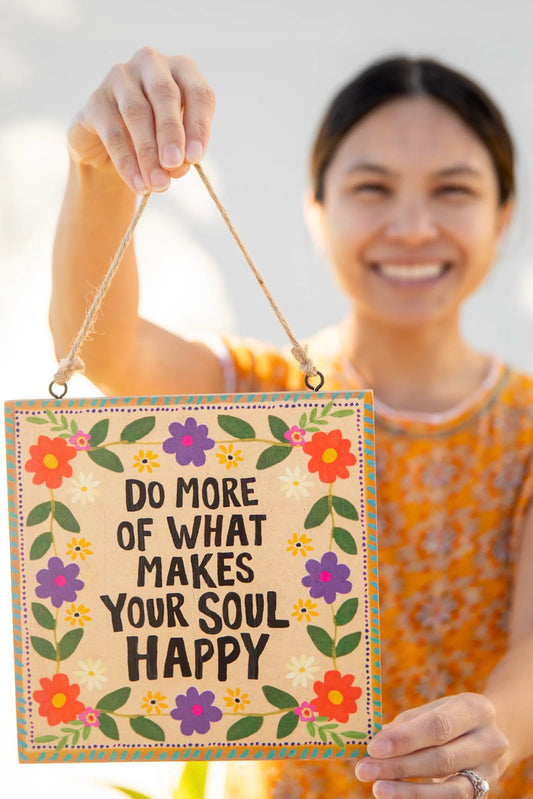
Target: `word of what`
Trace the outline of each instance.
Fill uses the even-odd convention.
[[[243,515],[239,514],[232,514],[228,520],[223,514],[196,515],[190,525],[184,523],[178,524],[172,515],[167,517],[167,524],[175,549],[195,549],[201,536],[204,547],[236,546],[234,544],[262,546],[262,523],[268,518],[263,514],[249,514],[248,523],[252,523],[252,529],[248,528]],[[152,535],[150,527],[153,523],[153,518],[137,518],[136,530],[134,523],[128,520],[122,521],[117,527],[117,540],[120,547],[125,550],[133,550],[137,544],[139,551],[146,551],[146,539]]]

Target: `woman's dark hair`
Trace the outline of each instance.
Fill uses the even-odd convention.
[[[357,76],[334,97],[322,120],[312,149],[310,171],[315,200],[322,202],[324,198],[324,181],[325,173],[342,139],[360,120],[373,110],[390,101],[404,97],[426,96],[442,102],[460,117],[483,143],[489,152],[495,168],[499,187],[499,199],[502,204],[514,194],[515,187],[513,142],[502,113],[484,90],[468,77],[434,60],[425,58],[415,59],[404,57],[395,57],[374,63]]]

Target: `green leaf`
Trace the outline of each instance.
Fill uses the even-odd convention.
[[[31,636],[30,640],[33,647],[38,654],[47,659],[55,661],[57,660],[57,653],[55,648],[52,643],[45,639],[35,636]]]
[[[345,743],[342,739],[337,733],[332,732],[330,733],[332,741],[341,748],[345,748]]]
[[[346,417],[354,414],[354,411],[349,409],[343,409],[331,413],[330,415],[333,417]]]
[[[119,786],[115,785],[112,785],[113,788],[123,793],[132,799],[152,799],[148,796],[147,795],[134,790]]]
[[[234,437],[240,439],[254,439],[256,436],[254,428],[250,424],[243,420],[229,415],[218,415],[218,424],[225,432]]]
[[[82,737],[84,741],[88,739],[91,733],[92,727],[84,727],[82,731]]]
[[[300,418],[298,422],[298,426],[303,429],[306,427],[307,420],[307,416],[305,412],[300,416]]]
[[[320,738],[323,743],[327,743],[327,736],[325,731],[320,727],[318,727],[318,733]]]
[[[329,497],[325,496],[316,501],[310,510],[304,522],[304,529],[310,529],[318,526],[324,522],[330,512]]]
[[[113,740],[119,740],[119,732],[118,727],[114,719],[110,716],[104,713],[100,713],[99,718],[99,725],[98,729],[107,737]]]
[[[57,419],[55,415],[51,410],[47,409],[46,408],[45,412],[48,417],[52,423],[57,424]]]
[[[58,736],[50,735],[43,735],[45,736],[40,736],[36,738],[35,737],[35,742],[38,743],[49,743],[54,741],[58,739]]]
[[[80,525],[68,507],[60,502],[56,501],[54,507],[54,518],[63,529],[75,533],[80,533]]]
[[[256,466],[258,470],[266,469],[279,463],[284,460],[290,455],[293,448],[290,445],[286,447],[275,445],[268,448],[261,453],[257,461]]]
[[[348,730],[350,731],[345,731],[340,733],[340,734],[348,739],[363,739],[367,737],[367,733],[358,731]]]
[[[335,616],[335,622],[339,627],[348,623],[356,616],[359,599],[355,597],[345,601],[339,608]]]
[[[56,626],[56,621],[53,615],[47,607],[40,603],[32,603],[31,607],[33,615],[39,625],[48,630],[54,630]]]
[[[263,716],[250,716],[242,718],[231,726],[227,731],[226,736],[227,740],[238,740],[254,734],[259,731],[263,724]]]
[[[334,642],[328,632],[317,626],[311,625],[307,625],[307,631],[313,643],[320,652],[328,657],[333,657],[334,653]]]
[[[208,769],[208,762],[187,762],[183,771],[178,785],[172,795],[172,799],[202,799],[205,795],[205,791]]]
[[[93,426],[89,431],[91,448],[99,446],[105,439],[108,433],[109,425],[109,419],[102,419]]]
[[[318,410],[315,406],[311,411],[310,414],[310,422],[312,423],[316,423],[316,419]]]
[[[120,435],[120,441],[134,442],[143,437],[153,430],[156,420],[155,416],[141,417],[125,426]]]
[[[270,704],[280,709],[285,709],[298,707],[299,703],[298,700],[288,693],[284,691],[267,685],[262,688],[264,696]]]
[[[29,416],[31,417],[26,417],[26,421],[30,423],[39,425],[48,424],[48,420],[41,417],[35,416]]]
[[[321,417],[324,417],[328,415],[331,410],[333,406],[333,402],[331,399],[323,408],[320,414]]]
[[[273,436],[278,440],[287,444],[287,440],[284,435],[289,429],[289,426],[280,418],[275,416],[269,415],[268,418],[269,426]]]
[[[105,449],[98,449],[94,450],[89,450],[87,453],[90,459],[98,465],[111,471],[119,473],[124,471],[123,465],[119,457],[115,453]]]
[[[58,645],[58,649],[60,660],[65,660],[74,652],[81,640],[84,631],[80,627],[67,632],[60,640]]]
[[[316,734],[316,729],[315,724],[311,723],[313,722],[307,721],[306,726],[307,730],[310,737],[314,738]]]
[[[354,520],[358,520],[358,514],[356,509],[352,503],[345,499],[337,496],[332,496],[332,502],[334,510],[341,516],[348,519]]]
[[[357,544],[352,534],[343,528],[335,527],[333,531],[333,538],[341,550],[349,554],[357,554]]]
[[[123,687],[125,688],[118,689],[110,693],[103,696],[98,702],[95,709],[111,712],[115,711],[127,702],[131,692],[131,687]]]
[[[38,505],[31,510],[29,514],[26,522],[27,526],[32,526],[40,523],[46,520],[51,513],[52,505],[51,501],[47,501]]]
[[[338,643],[336,647],[335,652],[336,656],[339,657],[349,654],[356,649],[360,642],[361,636],[361,631],[356,633],[352,633],[342,638]]]
[[[282,716],[277,727],[277,738],[288,738],[298,725],[300,719],[295,712],[292,710]]]
[[[139,735],[150,740],[161,742],[165,740],[165,734],[163,729],[153,721],[142,716],[130,718],[130,725],[134,732]]]
[[[58,752],[62,750],[68,743],[68,737],[70,736],[64,736],[58,743],[56,747],[56,751]]]
[[[72,434],[76,434],[78,432],[79,428],[79,427],[75,420],[73,418],[71,421],[70,429],[71,427]]]
[[[52,544],[52,536],[51,532],[46,532],[39,535],[34,541],[30,550],[30,560],[37,560],[44,556]]]

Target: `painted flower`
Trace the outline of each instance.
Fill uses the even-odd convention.
[[[91,610],[82,604],[77,605],[73,603],[67,610],[65,616],[65,622],[70,623],[71,628],[77,625],[84,627],[85,623],[92,620],[92,618],[89,614]]]
[[[313,599],[322,598],[330,605],[334,602],[338,593],[343,594],[349,593],[353,586],[348,579],[350,571],[347,565],[337,563],[337,555],[332,552],[326,552],[319,561],[312,559],[308,560],[305,565],[308,575],[302,579],[302,584],[309,589],[310,595]]]
[[[80,570],[78,565],[73,563],[65,565],[61,559],[54,556],[49,559],[48,564],[48,568],[40,570],[37,574],[37,578],[39,585],[35,590],[36,595],[41,599],[50,598],[53,606],[59,608],[65,602],[74,602],[77,598],[77,591],[80,591],[84,586],[84,582],[76,578]]]
[[[100,727],[100,711],[88,706],[80,713],[78,717],[80,721],[83,721],[85,727]]]
[[[190,736],[195,733],[204,734],[208,732],[212,723],[220,720],[223,715],[221,710],[212,704],[216,695],[211,691],[205,691],[201,693],[194,687],[190,687],[185,694],[177,695],[175,699],[176,707],[170,713],[172,718],[181,722],[180,727],[182,735]]]
[[[88,451],[91,447],[90,443],[91,435],[80,430],[68,438],[69,443],[78,451],[85,450],[83,451]]]
[[[94,661],[89,658],[85,661],[78,661],[79,670],[75,671],[74,675],[79,678],[79,682],[87,687],[90,692],[95,688],[100,691],[103,687],[102,683],[107,682],[108,678],[103,674],[108,670],[101,664],[101,660],[98,659]]]
[[[289,441],[290,444],[294,446],[302,445],[305,443],[305,439],[306,431],[301,428],[297,425],[293,425],[291,428],[284,433],[284,438]]]
[[[35,473],[31,481],[37,485],[44,483],[48,488],[53,489],[60,487],[63,479],[72,476],[72,467],[69,462],[77,455],[77,449],[69,446],[64,438],[57,438],[51,439],[44,435],[38,437],[38,443],[30,447],[30,458],[25,465],[26,471]]]
[[[292,685],[295,687],[301,686],[305,688],[310,681],[314,678],[314,674],[319,671],[319,667],[314,665],[315,660],[315,656],[307,657],[305,654],[298,657],[292,656],[286,667],[287,669],[286,678],[292,681]]]
[[[141,449],[134,457],[133,468],[137,469],[140,474],[145,470],[151,474],[155,468],[159,468],[160,464],[158,461],[158,455],[150,450],[145,451]]]
[[[343,439],[341,431],[337,429],[327,433],[322,431],[314,433],[311,440],[303,445],[303,450],[306,454],[311,456],[307,466],[311,473],[318,472],[319,479],[325,483],[333,483],[338,478],[344,479],[349,477],[348,466],[353,466],[356,462],[356,456],[350,451],[351,443],[349,439]]]
[[[46,677],[40,680],[42,690],[34,691],[33,697],[39,704],[39,715],[47,718],[49,725],[54,726],[61,723],[65,724],[75,720],[84,709],[84,705],[77,698],[80,692],[80,686],[76,684],[70,684],[67,675],[59,673],[54,675],[51,679]]]
[[[309,622],[311,618],[319,615],[319,613],[315,611],[317,604],[308,599],[306,600],[299,599],[296,605],[293,605],[294,612],[292,614],[298,622],[304,621]]]
[[[282,484],[280,488],[286,495],[288,499],[293,497],[297,499],[302,496],[306,497],[310,495],[308,489],[313,484],[307,473],[302,474],[301,468],[297,466],[293,469],[287,466],[285,474],[280,476],[279,479]]]
[[[331,670],[325,673],[323,681],[316,681],[313,688],[317,696],[310,700],[320,716],[343,723],[348,721],[349,716],[357,711],[356,700],[362,696],[361,688],[352,686],[354,675],[341,675],[337,670]]]
[[[92,473],[85,475],[82,471],[78,475],[77,479],[73,479],[69,490],[72,494],[72,502],[79,502],[83,505],[89,503],[93,503],[95,499],[100,493],[97,489],[97,486],[100,485],[100,481],[94,479]]]
[[[87,541],[83,537],[79,538],[73,536],[71,541],[67,545],[66,552],[66,556],[71,558],[74,561],[79,557],[83,562],[86,557],[93,554],[93,552],[90,548],[91,546],[91,542]]]
[[[163,709],[168,709],[168,704],[164,703],[167,697],[158,691],[153,692],[149,690],[143,698],[142,709],[146,711],[149,714],[154,713],[159,715]]]
[[[241,693],[241,688],[237,688],[234,690],[228,687],[228,692],[224,699],[227,708],[231,708],[235,714],[240,711],[244,711],[245,707],[250,704],[249,695],[246,693]]]
[[[219,451],[216,456],[220,464],[225,465],[227,470],[238,467],[238,463],[243,461],[242,453],[241,450],[234,450],[233,444],[229,444],[228,446],[220,445]]]
[[[198,425],[194,417],[188,417],[184,424],[173,422],[169,425],[169,432],[171,436],[163,442],[163,450],[168,454],[174,454],[178,464],[185,466],[191,463],[195,466],[201,466],[205,464],[206,460],[205,452],[213,448],[215,444],[214,440],[208,437],[208,427],[204,424]]]
[[[299,535],[294,533],[287,543],[286,551],[291,552],[292,556],[297,556],[299,552],[303,556],[305,556],[315,548],[311,545],[312,539],[304,534]]]
[[[313,722],[317,716],[316,708],[308,702],[303,701],[301,705],[294,710],[296,714],[302,722]]]

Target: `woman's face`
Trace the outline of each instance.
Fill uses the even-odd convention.
[[[371,112],[343,138],[325,174],[323,204],[313,204],[319,223],[321,241],[342,286],[359,311],[376,319],[397,326],[417,326],[456,316],[462,302],[484,279],[494,257],[498,239],[510,215],[510,204],[499,206],[496,173],[488,150],[460,118],[438,101],[420,97],[394,100]]]

